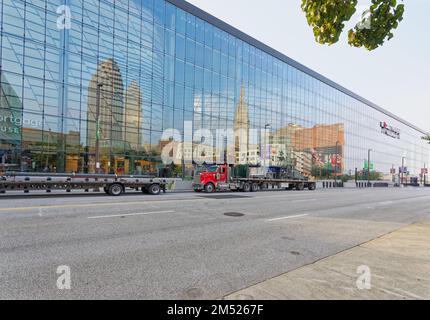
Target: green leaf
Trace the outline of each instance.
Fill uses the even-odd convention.
[[[393,38],[393,30],[395,30],[403,19],[405,9],[403,4],[398,4],[397,0],[372,0],[368,10],[362,13],[362,20],[352,29],[348,31],[348,43],[352,46],[359,47],[363,47],[369,50],[373,50],[383,45],[387,41]],[[338,42],[347,21],[349,21],[356,11],[358,0],[302,0],[301,8],[306,15],[307,21],[312,28],[316,42],[330,45]]]
[[[309,25],[312,27],[315,39],[318,43],[331,45],[337,42],[345,26],[345,22],[350,20],[353,14],[355,13],[358,0],[302,0],[302,9],[305,13]]]
[[[373,0],[370,9],[369,23],[367,28],[363,28],[360,24],[358,24],[348,32],[348,41],[351,46],[359,47],[363,47],[370,51],[375,49],[383,45],[385,41],[389,41],[394,37],[393,30],[397,28],[399,24],[403,19],[404,9],[404,5],[402,4],[397,5],[397,1],[393,0],[392,1],[380,0]]]

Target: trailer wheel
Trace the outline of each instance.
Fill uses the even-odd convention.
[[[304,184],[303,183],[299,183],[298,185],[297,183],[296,190],[300,191],[304,190]]]
[[[243,192],[250,192],[252,187],[251,188],[251,184],[247,182],[246,181],[243,185],[243,189],[242,187]]]
[[[110,185],[108,189],[109,194],[113,196],[120,196],[124,191],[123,187],[122,185],[118,183],[113,183],[115,184]]]
[[[256,192],[259,191],[259,185],[257,183],[253,183],[251,186],[251,190],[252,192]]]
[[[316,184],[315,183],[311,183],[310,185],[309,183],[308,189],[312,191],[316,190]]]
[[[109,189],[107,187],[103,187],[104,192],[109,195],[110,193],[109,194]]]
[[[154,195],[159,195],[161,191],[161,189],[160,185],[156,184],[153,184],[149,186],[148,189],[147,188],[149,194]]]
[[[207,183],[209,184],[206,184],[205,188],[205,192],[208,193],[213,193],[215,190],[215,188],[213,184],[211,183]]]

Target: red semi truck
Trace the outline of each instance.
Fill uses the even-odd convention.
[[[259,174],[254,174],[250,173],[250,168],[246,166],[237,167],[224,164],[222,165],[215,165],[195,174],[193,186],[194,191],[199,192],[203,191],[209,193],[220,191],[232,191],[255,192],[264,189],[277,188],[279,189],[284,188],[290,190],[302,190],[306,189],[311,190],[316,190],[316,182],[310,181],[306,178],[300,175],[291,174],[291,169],[290,171],[277,167],[270,167],[267,173]]]

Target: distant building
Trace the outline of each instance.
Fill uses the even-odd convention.
[[[142,115],[141,112],[142,103],[141,99],[141,92],[139,86],[134,80],[129,86],[126,91],[125,95],[124,128],[124,140],[131,149],[135,151],[139,150],[141,147],[141,131],[140,133]]]
[[[124,105],[124,87],[120,69],[117,63],[112,59],[107,59],[99,64],[97,71],[93,76],[88,86],[87,134],[87,145],[95,152],[96,141],[99,140],[101,156],[107,157],[117,147],[123,145]]]
[[[249,110],[245,100],[245,91],[243,87],[241,89],[240,98],[235,110],[234,127],[233,126],[234,133],[234,137],[235,159],[237,164],[244,164],[248,163],[249,159],[248,160],[250,150],[249,149],[250,145],[249,144],[250,125],[249,114]]]

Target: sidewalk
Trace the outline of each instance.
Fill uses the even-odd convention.
[[[287,273],[226,296],[224,299],[265,299],[296,299],[300,300],[307,299],[348,299],[430,299],[430,220],[410,225],[371,241]],[[360,275],[357,271],[358,266],[369,266],[371,276],[370,281],[371,289],[358,289],[356,282]]]

